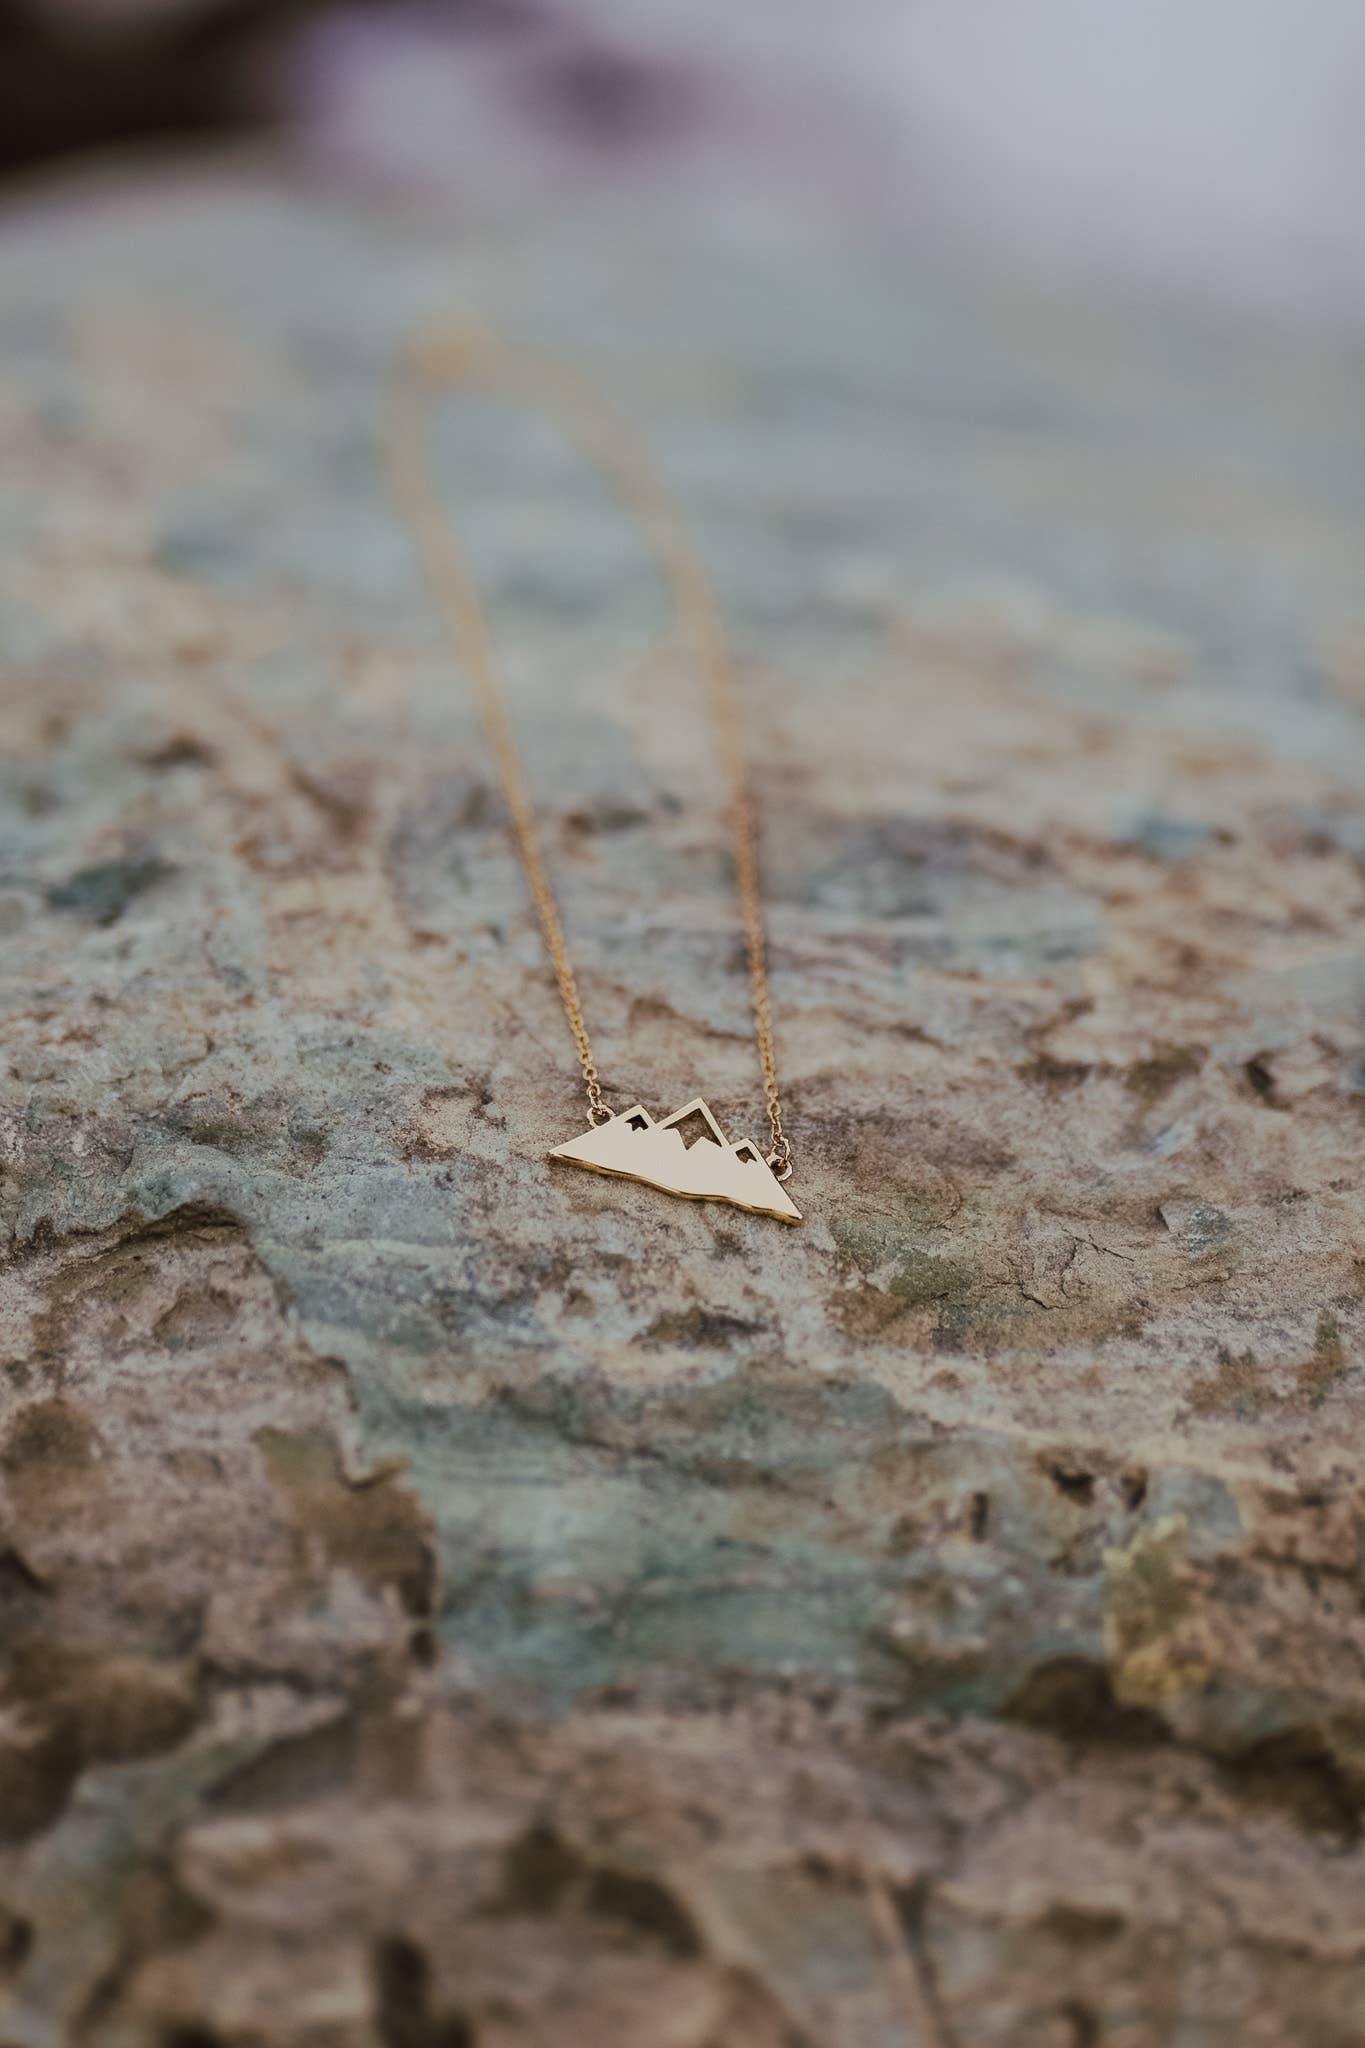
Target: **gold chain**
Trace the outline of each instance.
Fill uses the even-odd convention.
[[[791,1175],[791,1143],[784,1133],[775,1059],[758,854],[758,836],[728,642],[712,588],[677,511],[636,439],[584,382],[564,367],[517,353],[476,332],[433,328],[419,333],[407,351],[398,377],[385,438],[392,493],[415,538],[431,587],[471,684],[501,779],[512,826],[584,1077],[592,1124],[613,1114],[604,1100],[558,907],[545,865],[533,808],[502,688],[487,616],[469,565],[434,484],[426,458],[425,414],[432,393],[473,384],[507,388],[561,416],[576,443],[613,483],[642,525],[656,553],[685,638],[689,640],[702,675],[728,787],[739,896],[750,977],[752,1013],[773,1145],[767,1161],[783,1181]]]

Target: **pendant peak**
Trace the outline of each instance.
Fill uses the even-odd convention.
[[[700,1095],[657,1123],[639,1103],[551,1151],[549,1156],[607,1175],[634,1179],[689,1199],[726,1201],[740,1208],[799,1224],[803,1218],[752,1140],[745,1138],[732,1145]],[[698,1116],[708,1130],[689,1144],[678,1126]]]

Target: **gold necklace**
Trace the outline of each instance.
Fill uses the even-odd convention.
[[[588,1103],[589,1131],[553,1149],[549,1156],[613,1176],[635,1179],[688,1198],[719,1200],[798,1224],[802,1217],[782,1185],[792,1174],[791,1144],[784,1133],[774,1051],[755,817],[727,640],[713,591],[676,510],[635,438],[582,381],[562,366],[515,352],[478,333],[434,328],[420,332],[404,356],[387,425],[386,454],[394,499],[411,530],[452,642],[471,685],[500,777],[512,829],[583,1073]],[[700,670],[728,786],[741,917],[747,950],[754,1029],[773,1146],[765,1156],[749,1138],[730,1145],[700,1096],[658,1123],[639,1104],[615,1114],[604,1100],[572,965],[502,687],[488,619],[468,562],[442,504],[426,459],[426,413],[434,393],[469,385],[507,389],[561,417],[575,442],[614,484],[653,544],[682,629]],[[707,1129],[689,1145],[678,1127],[698,1115]]]

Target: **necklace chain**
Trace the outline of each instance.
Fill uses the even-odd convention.
[[[415,538],[431,588],[472,688],[501,780],[511,824],[585,1082],[591,1124],[612,1116],[603,1094],[556,898],[545,865],[535,814],[505,699],[487,615],[466,556],[433,481],[426,455],[426,411],[434,393],[469,385],[509,389],[560,417],[576,443],[610,480],[644,529],[656,553],[682,629],[698,661],[727,784],[738,890],[749,972],[752,1016],[773,1145],[767,1161],[783,1181],[791,1174],[791,1145],[783,1129],[771,1016],[756,823],[728,642],[713,590],[677,511],[634,435],[610,412],[587,384],[562,366],[518,353],[477,332],[432,327],[417,335],[400,369],[385,435],[392,493]]]

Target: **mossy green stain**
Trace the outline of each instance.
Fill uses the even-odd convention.
[[[148,856],[100,864],[77,871],[65,881],[50,888],[45,899],[52,910],[84,917],[104,928],[118,922],[135,899],[170,878],[176,870],[156,856]]]

